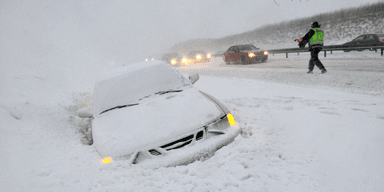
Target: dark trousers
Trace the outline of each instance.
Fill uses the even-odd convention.
[[[321,70],[325,69],[325,68],[320,60],[319,61],[318,55],[322,48],[320,47],[314,47],[316,48],[311,48],[310,51],[311,55],[311,59],[309,60],[309,64],[308,69],[312,71],[313,70],[315,65]]]

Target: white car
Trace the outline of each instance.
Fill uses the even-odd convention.
[[[188,79],[169,64],[162,61],[150,61],[127,65],[107,73],[95,83],[92,113],[89,109],[80,109],[77,114],[82,118],[91,118],[93,144],[99,154],[110,159],[129,159],[130,163],[156,164],[160,166],[167,166],[187,164],[202,158],[211,156],[217,150],[233,141],[240,134],[240,129],[227,108],[215,98],[195,88],[192,84],[196,82],[199,78],[198,74],[191,75]]]

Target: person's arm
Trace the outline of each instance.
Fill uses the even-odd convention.
[[[303,38],[302,36],[302,40],[304,40],[309,41],[311,38],[315,33],[316,32],[312,29],[310,29],[304,36]]]
[[[301,48],[305,48],[306,45],[314,34],[315,34],[315,31],[312,29],[310,29],[302,38],[299,43],[299,47]]]

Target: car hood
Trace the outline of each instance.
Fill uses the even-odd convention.
[[[96,150],[103,156],[110,156],[114,157],[127,155],[144,148],[156,147],[167,142],[173,141],[177,137],[195,130],[203,126],[212,121],[225,115],[223,111],[213,102],[202,94],[195,88],[191,87],[181,92],[169,93],[161,95],[155,95],[140,101],[139,105],[112,110],[94,118],[92,125],[92,133]]]

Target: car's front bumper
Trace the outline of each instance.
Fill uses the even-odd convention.
[[[240,133],[240,129],[237,124],[230,127],[225,131],[225,134],[217,135],[206,138],[203,142],[197,142],[190,146],[170,152],[165,155],[158,156],[154,157],[146,150],[139,151],[132,155],[130,159],[133,163],[138,163],[138,164],[150,167],[157,167],[172,166],[185,165],[201,159],[206,158],[213,156],[215,152],[224,146],[232,142]]]

